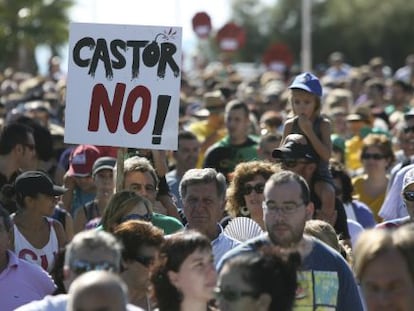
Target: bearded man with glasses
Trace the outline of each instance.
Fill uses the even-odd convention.
[[[66,247],[65,256],[65,260],[63,270],[64,281],[66,289],[68,290],[73,281],[79,276],[86,272],[94,270],[103,270],[115,273],[120,273],[121,267],[121,260],[122,244],[111,234],[103,231],[93,230],[79,232]],[[20,307],[15,311],[65,311],[67,306],[68,298],[67,293],[54,296],[46,296],[43,300],[34,301]],[[128,305],[127,310],[137,311],[142,311],[142,309],[132,305]]]
[[[323,308],[341,311],[351,310],[358,311],[363,310],[363,308],[357,287],[352,271],[341,255],[317,239],[303,234],[306,221],[312,218],[314,206],[311,200],[309,187],[305,179],[296,173],[287,170],[283,170],[272,175],[265,184],[264,195],[263,212],[267,233],[248,241],[226,254],[218,265],[219,272],[228,259],[245,252],[257,251],[268,245],[272,245],[287,251],[297,251],[301,255],[302,261],[297,277],[298,285],[294,310],[316,310]]]

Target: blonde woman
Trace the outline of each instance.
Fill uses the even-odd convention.
[[[114,194],[109,202],[107,207],[104,212],[101,222],[102,229],[106,231],[113,232],[116,226],[126,221],[131,220],[138,220],[151,221],[153,212],[151,203],[148,200],[132,191],[121,191],[115,194]]]

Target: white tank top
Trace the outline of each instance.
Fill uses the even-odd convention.
[[[13,225],[14,235],[14,244],[15,252],[19,258],[32,262],[40,266],[45,270],[49,272],[52,270],[55,262],[55,257],[57,256],[59,248],[57,236],[53,224],[53,220],[49,218],[45,217],[47,220],[50,229],[49,240],[47,244],[43,248],[39,249],[34,247],[20,232],[15,224]]]

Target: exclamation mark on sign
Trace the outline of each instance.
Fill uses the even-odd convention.
[[[159,97],[158,95],[157,108],[156,116],[155,120],[152,134],[153,134],[152,140],[152,144],[157,145],[161,144],[161,136],[165,121],[170,102],[171,98],[171,96],[165,95],[160,95]]]

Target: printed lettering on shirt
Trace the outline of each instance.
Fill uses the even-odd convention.
[[[49,263],[46,254],[40,255],[40,260],[36,253],[29,249],[23,249],[19,251],[18,256],[18,257],[22,259],[39,265],[46,271],[48,271],[49,265]],[[53,252],[53,258],[56,258],[57,254],[56,252]]]

